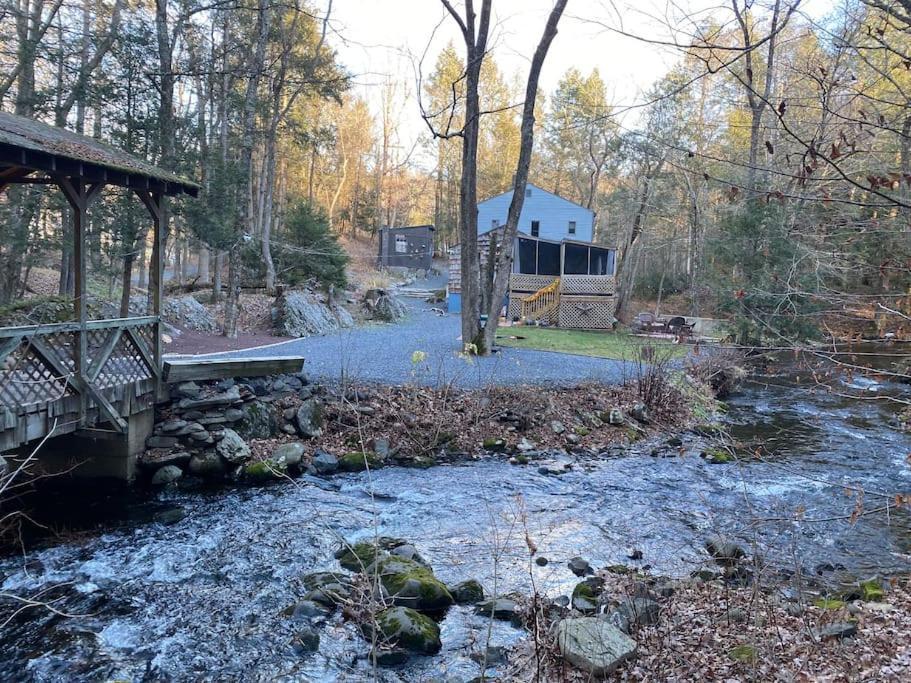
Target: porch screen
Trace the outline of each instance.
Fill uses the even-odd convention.
[[[537,268],[537,274],[541,275],[560,276],[560,244],[542,241],[538,243]]]
[[[592,247],[590,250],[590,274],[603,276],[606,275],[614,275],[615,250]]]
[[[588,274],[589,247],[570,243],[565,243],[564,260],[563,272],[566,274]]]
[[[536,274],[536,264],[537,240],[518,238],[518,272],[524,274]]]

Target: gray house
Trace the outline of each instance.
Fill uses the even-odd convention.
[[[434,225],[422,225],[403,227],[384,227],[379,230],[379,249],[377,262],[379,267],[399,267],[426,270],[432,268]]]

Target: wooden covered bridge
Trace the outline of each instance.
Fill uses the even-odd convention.
[[[89,440],[97,456],[93,465],[104,473],[132,479],[132,456],[142,449],[153,420],[153,407],[162,382],[160,313],[163,293],[164,242],[166,237],[165,197],[182,194],[197,195],[198,185],[97,140],[22,117],[0,112],[0,203],[7,189],[15,185],[44,185],[58,189],[72,210],[71,239],[75,265],[75,286],[72,322],[0,328],[0,453],[49,436],[68,435]],[[89,321],[87,303],[87,265],[85,231],[89,209],[108,185],[129,189],[148,210],[152,224],[152,252],[149,267],[150,309],[147,316]]]

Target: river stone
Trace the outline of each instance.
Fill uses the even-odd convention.
[[[485,616],[500,620],[514,620],[517,616],[518,604],[514,599],[504,597],[489,599],[478,604],[475,608],[475,613],[482,616]]]
[[[339,465],[338,460],[334,455],[322,450],[317,450],[310,463],[310,468],[317,474],[331,474],[338,470]]]
[[[437,623],[430,618],[412,609],[405,607],[397,606],[381,611],[376,617],[375,622],[378,637],[384,641],[392,643],[411,652],[420,654],[429,655],[439,652],[442,646],[440,638],[440,629]]]
[[[413,545],[406,543],[389,549],[389,554],[397,557],[401,557],[415,562],[425,567],[430,568],[430,564],[424,559]]]
[[[457,604],[475,604],[484,600],[485,594],[483,587],[477,579],[468,579],[453,586],[449,589],[452,596]]]
[[[181,419],[171,419],[157,425],[161,432],[166,433],[176,432],[188,425],[188,421]]]
[[[343,568],[355,572],[363,572],[380,556],[398,547],[407,545],[407,541],[399,538],[382,536],[372,539],[344,545],[335,552],[335,557]]]
[[[822,627],[813,631],[816,638],[821,640],[832,639],[841,639],[853,637],[857,634],[857,624],[853,622],[837,622]]]
[[[281,478],[285,473],[287,466],[283,459],[273,457],[267,460],[247,463],[243,469],[243,475],[246,480],[255,483],[261,483]]]
[[[709,539],[705,543],[705,548],[715,560],[717,564],[724,566],[731,566],[737,563],[741,559],[745,557],[745,551],[735,543],[726,540],[718,535]]]
[[[659,623],[660,607],[657,602],[651,599],[642,597],[632,597],[624,600],[616,610],[625,616],[631,623],[640,626],[653,625]]]
[[[250,458],[251,454],[250,448],[237,432],[227,427],[223,432],[223,437],[216,447],[216,452],[227,461],[230,465],[238,465],[243,463]]]
[[[338,459],[338,465],[341,470],[349,472],[357,472],[366,470],[368,467],[372,469],[383,467],[383,460],[375,453],[367,451],[354,451],[345,454]]]
[[[450,606],[454,601],[446,586],[436,578],[430,569],[414,561],[390,555],[380,555],[367,570],[367,575],[376,575],[396,606],[408,607],[420,611],[438,611]]]
[[[371,651],[370,656],[370,661],[375,661],[377,666],[388,667],[400,666],[408,661],[409,654],[406,650],[397,648],[391,649],[376,649]]]
[[[288,443],[277,448],[272,455],[272,460],[283,460],[286,465],[293,466],[300,464],[305,449],[302,443]]]
[[[176,481],[182,477],[183,471],[175,465],[165,465],[156,471],[151,480],[151,484],[154,486],[163,486]]]
[[[558,435],[563,434],[566,430],[565,426],[562,422],[558,421],[550,421],[550,427],[553,432]]]
[[[244,406],[242,419],[234,421],[234,428],[244,439],[262,439],[274,437],[278,432],[278,418],[275,407],[272,403],[262,400],[255,400]]]
[[[315,438],[322,435],[322,428],[324,420],[322,403],[317,399],[311,398],[302,402],[297,411],[296,415],[296,419],[298,430],[302,436],[309,438]]]
[[[179,401],[178,406],[181,410],[208,408],[224,406],[228,406],[241,400],[239,390],[237,386],[232,386],[226,390],[203,398],[193,399],[183,399]]]
[[[319,648],[320,640],[320,636],[317,631],[309,627],[305,627],[298,631],[294,637],[294,647],[303,654],[316,652]]]
[[[650,421],[650,415],[647,406],[642,403],[636,403],[630,410],[630,416],[639,422],[647,425]]]
[[[583,581],[576,585],[573,591],[571,603],[574,609],[584,614],[591,614],[597,611],[598,607],[598,601],[596,592],[589,583]]]
[[[179,441],[177,437],[171,436],[154,435],[147,438],[145,444],[147,448],[171,449],[178,445]]]
[[[188,466],[189,471],[193,474],[204,477],[210,477],[222,475],[225,469],[223,461],[217,453],[213,451],[207,451],[193,455],[190,459]]]
[[[311,600],[302,600],[288,608],[285,612],[292,620],[297,621],[309,619],[326,617],[329,613],[329,609],[324,605]]]
[[[636,642],[620,630],[606,621],[593,617],[563,619],[558,623],[556,631],[557,644],[562,655],[572,665],[597,677],[603,677],[613,672],[623,663],[635,657],[637,646]]]
[[[185,398],[197,398],[202,390],[196,382],[190,381],[179,384],[171,388],[171,396],[178,399]]]
[[[572,558],[567,564],[567,565],[571,572],[577,576],[582,577],[590,575],[594,573],[594,571],[588,562],[582,558],[577,556]]]

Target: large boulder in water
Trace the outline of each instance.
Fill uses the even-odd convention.
[[[430,618],[412,609],[404,607],[392,607],[377,614],[375,621],[376,630],[379,640],[395,645],[410,652],[427,655],[438,653],[442,647],[439,625]]]
[[[562,655],[572,665],[597,677],[603,677],[614,671],[624,662],[636,656],[637,643],[622,631],[606,621],[593,617],[563,619],[558,623],[556,631],[557,644]]]
[[[303,337],[325,333],[353,325],[353,320],[346,310],[342,315],[341,309],[335,311],[324,303],[313,293],[302,291],[290,291],[277,298],[273,314],[274,333],[282,336]]]
[[[376,575],[395,605],[422,611],[437,611],[449,607],[454,601],[446,586],[437,578],[429,568],[413,560],[391,555],[380,555],[367,570],[367,575]]]

